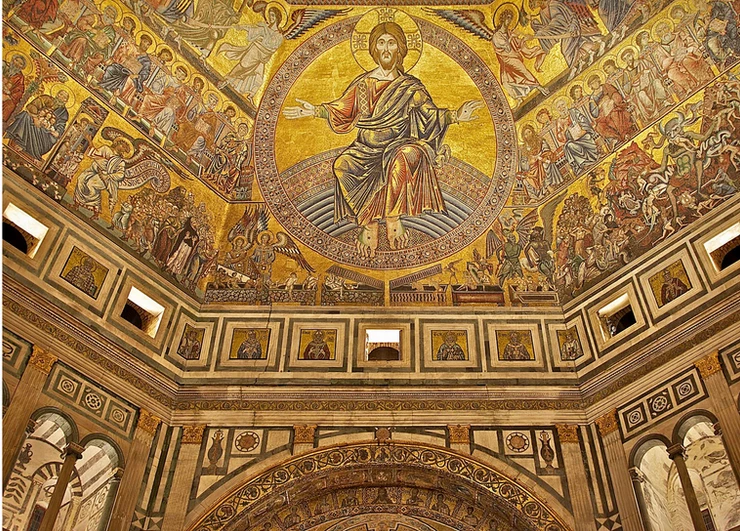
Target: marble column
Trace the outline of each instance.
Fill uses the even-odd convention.
[[[108,531],[128,531],[130,528],[139,494],[141,490],[143,478],[152,441],[160,423],[160,419],[142,408],[126,460],[126,468],[122,477],[110,520]]]
[[[718,418],[722,440],[727,453],[729,461],[737,482],[740,486],[740,416],[731,392],[721,368],[718,352],[713,352],[695,363],[705,384],[713,407],[713,411]]]
[[[57,358],[42,348],[34,346],[31,356],[18,384],[10,404],[3,418],[3,491],[10,478],[23,443],[25,439],[25,429],[31,416],[35,411],[38,398]]]
[[[315,433],[316,425],[297,425],[293,427],[294,432],[293,437],[293,446],[292,451],[293,455],[312,450],[314,446]]]
[[[38,531],[52,531],[55,527],[57,516],[68,487],[69,481],[74,471],[77,460],[81,458],[85,448],[78,444],[71,442],[66,445],[62,455],[64,460],[45,513]]]
[[[123,468],[116,468],[113,476],[110,480],[109,489],[101,515],[98,527],[98,531],[105,531],[108,527],[109,521],[111,517],[112,509],[117,498],[117,494],[120,486],[121,479],[123,476]]]
[[[451,449],[459,453],[469,455],[471,454],[470,441],[470,425],[449,425],[447,426],[449,437],[449,445]]]
[[[611,478],[618,510],[624,531],[643,531],[643,525],[628,466],[627,458],[618,428],[618,424],[616,410],[612,410],[596,420],[604,447],[607,464]]]
[[[631,467],[629,470],[633,484],[633,488],[637,497],[638,505],[642,519],[643,526],[646,531],[653,531],[648,509],[644,495],[644,490],[645,477],[638,467]]]
[[[668,455],[675,465],[677,470],[689,511],[695,531],[707,531],[695,491],[693,487],[688,469],[685,463],[685,448],[680,444],[675,444],[667,449]]]
[[[194,426],[183,426],[180,447],[175,468],[171,491],[166,495],[168,499],[162,524],[162,531],[180,531],[185,529],[185,525],[194,477],[198,462],[198,458],[206,425],[196,425]]]
[[[562,463],[565,467],[568,488],[572,504],[575,526],[575,531],[593,531],[596,525],[589,485],[584,465],[584,459],[581,449],[577,425],[570,425],[560,424],[556,425],[562,453],[561,458]]]

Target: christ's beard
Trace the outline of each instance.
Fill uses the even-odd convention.
[[[379,58],[381,67],[386,70],[390,70],[396,66],[397,62],[397,56],[394,54],[385,53],[381,53]]]

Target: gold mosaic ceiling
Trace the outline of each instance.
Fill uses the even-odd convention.
[[[735,133],[740,117],[738,6],[731,1],[588,0],[533,0],[471,5],[382,5],[295,5],[285,2],[30,0],[4,3],[3,108],[5,164],[121,246],[130,248],[147,264],[206,302],[303,305],[559,305],[678,232],[737,192],[740,151]]]

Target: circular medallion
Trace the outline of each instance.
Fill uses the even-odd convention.
[[[240,451],[244,452],[248,452],[254,450],[258,445],[260,441],[259,435],[252,431],[245,431],[237,436],[235,440],[235,447]]]
[[[102,406],[102,400],[97,394],[89,392],[91,393],[85,394],[84,401],[87,406],[88,407],[93,410],[99,410]]]
[[[508,448],[512,451],[519,453],[521,453],[525,451],[529,448],[530,444],[528,437],[522,433],[518,432],[514,432],[509,434],[506,438],[506,443]]]
[[[504,93],[490,68],[469,46],[449,32],[425,20],[394,10],[375,10],[362,17],[348,18],[324,28],[308,39],[287,58],[266,87],[255,121],[255,168],[260,190],[274,218],[295,238],[330,261],[379,270],[411,268],[437,262],[469,246],[487,230],[503,208],[515,182],[516,141],[513,118]],[[310,88],[315,97],[289,92],[308,70],[337,58],[340,50],[370,56],[372,24],[395,23],[400,27],[391,31],[408,49],[404,66],[416,65],[411,75],[401,70],[385,81],[372,73],[342,75],[343,68],[325,74],[334,81]],[[454,75],[468,83],[471,96],[463,98],[439,80]],[[334,147],[318,150],[295,158],[295,153],[329,135]],[[313,111],[296,111],[296,100],[302,97],[316,105]],[[478,122],[467,122],[468,111],[463,111],[465,101],[473,101]],[[276,156],[288,154],[298,160],[279,168]],[[356,106],[347,115],[343,102]],[[449,108],[434,104],[443,99]],[[418,50],[418,63],[410,51]],[[377,65],[387,60],[381,53]]]

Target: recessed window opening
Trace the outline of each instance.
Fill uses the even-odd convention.
[[[624,294],[612,302],[600,309],[597,313],[601,323],[602,333],[605,339],[613,337],[627,329],[636,323],[636,319],[630,303],[628,295]]]
[[[151,337],[155,337],[165,308],[135,287],[131,287],[129,295],[121,314],[122,318]]]
[[[716,236],[704,243],[704,247],[711,257],[714,264],[718,271],[726,269],[740,260],[740,221],[726,229]]]
[[[10,202],[3,213],[3,240],[19,250],[31,258],[34,257],[43,239],[48,231],[48,227],[44,225],[28,214]]]
[[[366,342],[365,347],[366,359],[369,361],[397,361],[401,360],[400,343],[400,329],[368,329],[366,332]]]

